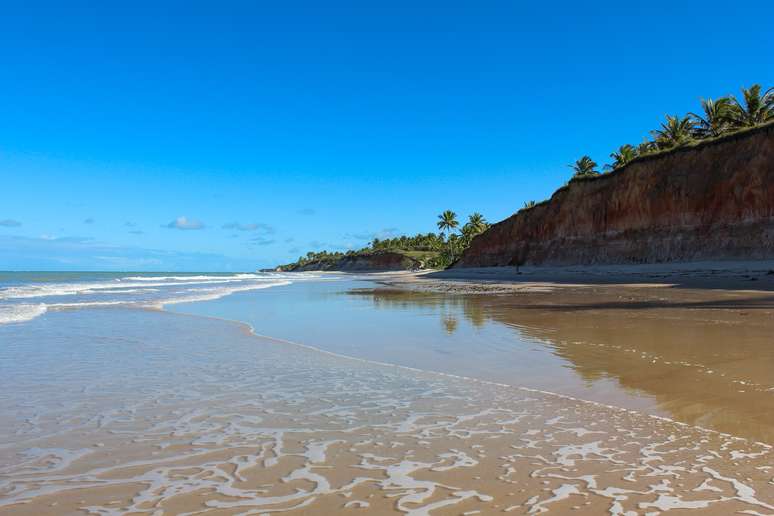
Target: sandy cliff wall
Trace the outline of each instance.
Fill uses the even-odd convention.
[[[641,158],[613,173],[590,179],[571,182],[569,186],[559,190],[547,201],[531,209],[522,211],[496,224],[473,241],[456,266],[461,267],[516,265],[518,263],[556,265],[611,263],[650,263],[715,259],[753,259],[774,258],[774,125],[770,125],[659,155]]]

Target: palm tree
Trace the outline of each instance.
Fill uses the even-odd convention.
[[[456,217],[456,213],[450,210],[446,210],[438,216],[437,226],[441,232],[446,232],[447,236],[453,230],[458,227],[459,224]],[[451,257],[452,253],[452,243],[450,238],[448,240],[449,254]]]
[[[481,214],[476,212],[469,216],[468,222],[462,227],[461,232],[462,235],[461,242],[463,248],[467,248],[470,244],[473,238],[488,229],[489,225]]]
[[[459,224],[456,218],[456,213],[450,210],[446,210],[438,216],[438,220],[437,225],[440,231],[445,232],[449,232],[452,230],[457,228]]]
[[[600,173],[596,170],[597,164],[589,156],[585,155],[578,160],[573,164],[569,165],[574,171],[574,178],[583,177],[588,177],[597,175]]]
[[[702,99],[701,102],[703,116],[693,113],[688,113],[693,119],[696,126],[695,131],[696,136],[700,138],[716,137],[728,130],[731,120],[733,112],[733,106],[731,98],[723,97],[715,101],[712,99]]]
[[[525,202],[523,206],[523,209],[530,209],[536,206],[536,201],[532,200]]]
[[[740,103],[735,97],[731,96],[732,112],[732,119],[736,127],[751,127],[774,119],[774,88],[770,88],[761,96],[761,85],[755,84],[749,88],[741,88],[744,100],[744,104]]]
[[[489,226],[489,225],[483,216],[479,212],[475,212],[469,216],[468,222],[466,225],[472,229],[474,235],[479,234],[486,230]]]
[[[466,223],[460,230],[461,238],[461,244],[463,248],[467,248],[472,240],[477,234],[476,230],[474,228],[470,223]]]
[[[620,147],[617,151],[610,154],[610,156],[614,161],[612,165],[606,165],[606,168],[613,170],[624,166],[638,156],[638,149],[628,143]]]
[[[666,115],[666,122],[661,124],[661,128],[652,132],[659,148],[665,149],[686,144],[691,140],[694,132],[694,127],[693,122],[689,116],[683,117]]]
[[[637,155],[641,156],[658,150],[658,146],[656,142],[649,140],[646,136],[641,143],[637,147]]]

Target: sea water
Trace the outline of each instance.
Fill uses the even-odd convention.
[[[19,322],[35,318],[50,310],[77,309],[90,307],[109,306],[158,307],[168,304],[216,299],[234,292],[265,288],[288,283],[287,277],[280,274],[247,273],[239,274],[187,273],[128,273],[94,272],[0,272],[0,324]]]

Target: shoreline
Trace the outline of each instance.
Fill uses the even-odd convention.
[[[745,292],[774,292],[774,260],[758,261],[721,261],[681,262],[661,264],[621,265],[560,266],[553,267],[537,266],[511,267],[464,267],[413,272],[405,271],[398,273],[372,273],[375,278],[382,277],[385,284],[429,291],[452,291],[463,294],[488,293],[498,293],[524,290],[532,285],[569,286],[616,286],[663,287]]]
[[[772,443],[770,421],[764,417],[768,429],[738,433],[735,428],[710,423],[699,416],[688,406],[666,408],[662,404],[687,396],[694,402],[702,402],[705,410],[723,409],[754,395],[759,400],[770,397],[771,382],[762,378],[758,367],[749,370],[733,365],[739,358],[727,364],[714,358],[713,348],[695,352],[675,347],[681,337],[692,337],[692,332],[721,325],[722,332],[708,345],[720,343],[742,323],[758,333],[747,337],[759,340],[774,320],[774,300],[760,292],[673,289],[660,284],[628,283],[613,284],[516,282],[511,284],[460,282],[426,278],[427,273],[381,273],[342,275],[352,279],[368,281],[371,285],[347,291],[352,294],[410,303],[449,296],[471,303],[470,309],[497,324],[511,326],[528,341],[537,342],[570,365],[581,368],[578,373],[601,371],[619,384],[611,395],[574,388],[556,381],[540,382],[503,376],[502,371],[485,371],[474,368],[439,368],[426,361],[418,366],[398,360],[381,360],[369,354],[335,351],[323,340],[306,339],[257,330],[252,322],[232,317],[196,314],[241,324],[254,335],[343,359],[550,395],[618,410],[629,411],[760,443]],[[661,348],[626,338],[634,318],[640,330],[667,330]],[[674,375],[692,379],[703,378],[706,373],[705,389],[715,395],[727,390],[722,401],[706,398]],[[661,384],[663,373],[674,379],[671,391],[653,384],[654,378]],[[627,400],[614,393],[632,389],[640,393]],[[647,360],[627,352],[630,346],[649,356]],[[605,361],[595,355],[599,349],[607,349]],[[593,329],[601,324],[605,331],[602,335]],[[641,406],[639,401],[656,396]],[[621,322],[627,328],[618,331]],[[742,394],[741,387],[751,394]]]
[[[329,351],[319,347],[265,334],[258,333],[250,323],[236,319],[183,312],[174,312],[163,309],[135,307],[121,307],[128,310],[134,309],[156,311],[178,316],[193,317],[206,319],[229,323],[239,327],[242,332],[258,340],[265,340],[283,345],[287,345],[342,360],[351,361],[367,365],[391,369],[399,369],[414,374],[435,376],[492,387],[508,389],[543,395],[574,403],[587,404],[598,408],[611,410],[666,422],[701,432],[705,432],[718,435],[728,439],[742,441],[760,446],[768,450],[774,449],[774,443],[768,443],[747,437],[735,435],[730,433],[684,422],[668,417],[637,410],[541,389],[533,388],[521,385],[508,384],[479,378],[407,366],[399,364],[378,361]]]

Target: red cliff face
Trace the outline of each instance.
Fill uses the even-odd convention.
[[[718,259],[774,259],[774,123],[750,131],[653,156],[639,159],[613,173],[590,179],[574,181],[567,187],[560,189],[547,201],[531,209],[524,210],[496,224],[475,239],[456,265],[460,267],[499,266],[523,264],[546,265],[648,263]]]

